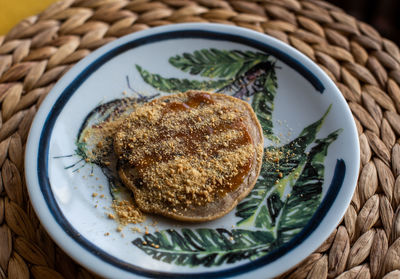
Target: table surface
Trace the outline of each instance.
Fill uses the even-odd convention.
[[[6,36],[0,36],[0,167],[0,278],[97,278],[92,274],[76,264],[50,239],[37,218],[29,201],[23,176],[23,153],[29,126],[42,100],[61,76],[77,62],[99,47],[121,36],[155,26],[179,22],[214,22],[238,25],[271,35],[295,47],[317,63],[337,85],[351,108],[357,126],[361,149],[361,166],[357,189],[343,220],[325,243],[298,266],[284,274],[282,278],[367,278],[400,278],[400,140],[400,50],[394,43],[384,38],[372,27],[353,18],[337,7],[319,0],[256,0],[250,1],[230,0],[64,0],[36,16],[32,16],[12,28]],[[5,32],[20,17],[37,13],[54,0],[36,1],[30,0],[12,1],[0,0],[0,34]],[[10,12],[17,7],[19,12]]]

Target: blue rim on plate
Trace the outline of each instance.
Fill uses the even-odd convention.
[[[317,227],[326,215],[337,197],[346,175],[346,164],[341,158],[337,159],[334,175],[327,192],[322,202],[307,225],[291,240],[268,254],[248,263],[235,267],[213,272],[187,273],[162,272],[145,269],[123,261],[102,250],[84,237],[68,222],[58,205],[51,188],[48,171],[49,149],[51,134],[58,116],[69,99],[88,77],[106,62],[124,52],[133,48],[154,42],[179,38],[196,38],[228,41],[247,45],[274,56],[294,69],[310,82],[317,91],[324,93],[324,85],[313,72],[294,57],[263,41],[252,39],[236,34],[229,34],[215,31],[193,28],[189,25],[187,29],[167,32],[161,32],[146,36],[134,38],[111,49],[97,58],[83,69],[62,92],[59,96],[46,117],[40,135],[37,157],[37,172],[39,187],[48,208],[57,224],[77,243],[93,255],[116,267],[138,275],[151,277],[158,276],[169,278],[222,277],[242,274],[261,267],[283,256],[304,242]]]

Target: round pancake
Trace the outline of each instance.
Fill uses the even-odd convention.
[[[233,209],[253,188],[260,171],[263,153],[263,138],[262,129],[250,105],[239,99],[227,95],[197,91],[188,92],[162,97],[143,105],[124,120],[114,137],[114,148],[118,158],[119,175],[124,184],[133,191],[137,206],[145,212],[154,213],[184,221],[207,221],[221,217]]]

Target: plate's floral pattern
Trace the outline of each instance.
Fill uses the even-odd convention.
[[[329,146],[339,136],[341,129],[331,132],[326,138],[318,138],[318,133],[323,124],[331,106],[327,108],[326,113],[303,129],[297,137],[288,143],[281,143],[278,136],[274,134],[272,114],[274,109],[274,101],[279,83],[276,73],[276,60],[268,54],[250,51],[207,49],[202,49],[189,53],[185,53],[168,58],[170,65],[191,75],[201,77],[201,79],[189,79],[167,78],[155,73],[151,73],[139,64],[135,66],[143,81],[162,93],[183,92],[190,89],[205,90],[228,94],[250,102],[262,126],[264,136],[271,144],[265,147],[265,154],[260,175],[253,190],[235,209],[236,222],[231,224],[233,229],[213,229],[209,228],[195,229],[168,229],[138,237],[131,242],[153,259],[176,265],[193,266],[218,266],[224,263],[233,263],[247,259],[253,260],[290,241],[307,224],[320,204],[324,179],[324,161],[327,155]],[[102,164],[100,160],[95,160],[87,155],[92,145],[82,138],[86,130],[114,119],[122,114],[131,113],[133,103],[148,101],[157,96],[144,96],[136,92],[137,98],[132,97],[115,100],[97,107],[89,113],[81,128],[76,141],[76,153],[83,161],[100,166],[109,181],[110,191],[114,199],[119,199],[130,195],[120,181],[115,171],[115,166]],[[144,243],[154,243],[153,247]]]

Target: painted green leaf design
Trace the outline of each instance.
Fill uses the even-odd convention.
[[[316,136],[323,124],[332,106],[331,104],[327,110],[321,118],[317,121],[304,128],[298,137],[287,144],[281,147],[270,147],[266,148],[265,152],[278,150],[286,157],[279,161],[279,167],[278,171],[282,173],[284,177],[296,168],[298,167],[300,162],[305,159],[305,151],[308,146],[316,140]],[[261,175],[264,177],[269,173],[271,166],[270,162],[264,161],[261,171]],[[273,163],[272,168],[276,171],[275,165]]]
[[[277,140],[276,136],[274,136],[273,131],[272,113],[274,108],[274,100],[276,93],[278,84],[274,67],[273,65],[267,73],[263,77],[263,90],[254,94],[252,104],[253,109],[256,114],[259,121],[261,125],[265,137],[272,140]]]
[[[283,206],[283,203],[280,196],[278,191],[274,191],[271,195],[268,196],[267,201],[267,206],[269,215],[270,215],[273,222],[274,224],[275,222],[275,220],[278,216]]]
[[[277,243],[274,244],[278,246],[288,241],[302,229],[309,221],[318,207],[320,203],[323,182],[324,180],[324,161],[327,155],[328,148],[331,143],[336,140],[342,129],[330,133],[326,138],[316,141],[317,145],[312,148],[309,154],[304,168],[300,176],[294,185],[290,194],[283,205],[280,217],[277,223]]]
[[[264,204],[263,206],[262,204],[255,220],[255,227],[260,228],[264,228],[268,230],[268,231],[272,231],[273,225],[272,227],[272,222],[267,206]]]
[[[154,259],[173,264],[184,266],[217,266],[226,263],[233,263],[245,259],[254,259],[267,253],[270,248],[270,243],[274,240],[271,233],[266,231],[254,231],[238,229],[230,231],[223,229],[211,229],[206,228],[202,229],[182,229],[180,233],[176,230],[170,229],[146,235],[142,238],[135,239],[132,243]]]
[[[76,141],[76,145],[75,154],[79,156],[83,159],[86,159],[87,157],[87,149],[86,144],[87,143],[83,142]]]
[[[232,82],[232,79],[222,80],[208,80],[204,81],[183,79],[171,78],[165,78],[158,74],[153,74],[145,70],[137,64],[136,66],[138,71],[145,82],[153,87],[158,90],[165,92],[171,93],[184,92],[188,90],[212,90],[216,89],[221,88]]]
[[[257,64],[251,68],[242,75],[236,76],[233,82],[224,87],[219,89],[217,92],[233,96],[239,98],[243,100],[248,100],[248,98],[260,92],[264,92],[266,87],[266,80],[268,75],[273,71],[272,75],[275,75],[275,61],[265,61]]]
[[[205,49],[197,50],[192,53],[184,53],[181,55],[177,55],[169,59],[170,64],[179,69],[185,72],[187,72],[193,75],[198,75],[211,78],[221,78],[230,79],[242,75],[254,66],[261,62],[268,61],[269,55],[259,52],[232,50],[220,50],[212,48],[210,49]]]
[[[277,89],[277,79],[275,71],[275,62],[271,61],[265,61],[254,66],[242,75],[237,77],[233,82],[218,90],[217,92],[227,94],[245,100],[253,95],[252,106],[259,120],[264,132],[264,136],[272,140],[278,139],[273,134],[272,128],[273,130],[272,114],[274,106],[273,104]]]
[[[260,214],[266,200],[272,195],[278,194],[281,199],[282,194],[287,183],[295,178],[296,172],[300,171],[307,158],[306,149],[316,139],[316,135],[320,129],[330,109],[331,105],[321,119],[304,128],[298,137],[284,146],[278,147],[266,147],[265,152],[264,159],[259,178],[250,194],[236,207],[236,215],[242,219],[237,223],[240,226],[260,226],[267,228],[275,225],[275,215],[272,211],[268,213],[268,224],[264,221],[266,214]],[[267,159],[269,153],[277,154],[281,153],[283,157],[277,162]],[[282,180],[279,176],[280,172],[282,175]],[[277,211],[276,206],[272,210]]]

